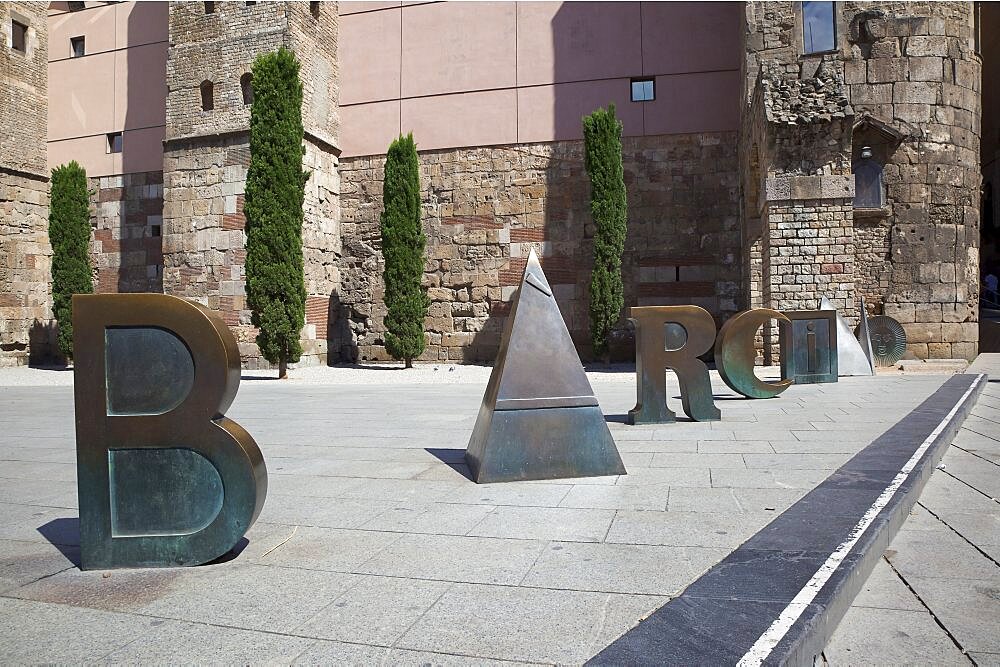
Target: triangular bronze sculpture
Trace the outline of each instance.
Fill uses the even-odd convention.
[[[474,480],[479,483],[627,474],[552,292],[533,249],[529,257],[505,327],[496,364],[492,372],[466,455]]]
[[[847,321],[838,311],[836,315],[837,326],[838,372],[839,377],[850,376],[868,376],[873,375],[873,369],[864,352],[862,343],[855,337]],[[827,297],[822,296],[819,310],[836,310]]]
[[[871,342],[867,311],[863,295],[861,298],[861,305],[860,320],[857,335],[863,351],[874,376],[875,370],[876,364]]]

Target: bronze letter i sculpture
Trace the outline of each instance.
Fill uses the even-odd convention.
[[[163,294],[74,295],[75,402],[82,569],[195,565],[211,561],[233,548],[259,515],[267,490],[267,474],[262,454],[250,434],[223,414],[235,398],[240,378],[240,361],[236,340],[218,315],[199,304]]]
[[[466,455],[474,480],[478,483],[627,474],[552,292],[533,249],[530,254],[504,330],[497,361],[492,372]]]

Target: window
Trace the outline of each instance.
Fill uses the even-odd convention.
[[[121,153],[123,148],[123,136],[121,132],[116,132],[107,134],[108,149],[107,153]]]
[[[85,9],[85,2],[67,2],[67,6],[69,11],[73,12],[78,11]]]
[[[28,29],[27,25],[16,20],[12,19],[12,46],[13,50],[18,51],[22,53],[26,53],[27,32]]]
[[[214,86],[212,82],[207,80],[200,83],[201,105],[203,111],[210,111],[214,109]]]
[[[81,57],[85,55],[85,37],[80,36],[71,38],[71,57]]]
[[[631,101],[636,102],[651,101],[655,99],[655,84],[654,79],[650,78],[644,79],[631,79]]]
[[[860,157],[854,162],[853,168],[855,179],[855,188],[854,209],[881,209],[884,204],[883,181],[883,167],[873,156],[872,148],[868,146],[863,146],[860,153]]]
[[[255,1],[248,1],[244,3],[246,7],[251,7],[257,4]]]
[[[240,85],[242,93],[242,97],[244,105],[250,105],[253,101],[252,76],[250,73],[244,73],[240,79]]]
[[[215,11],[215,2],[204,2],[204,14],[213,14]]]
[[[309,4],[311,13],[314,18],[318,19],[320,15],[320,2],[316,1],[311,1]]]
[[[161,225],[151,225],[150,227],[151,237],[160,237],[162,234],[162,229]]]
[[[821,53],[836,50],[836,35],[834,2],[828,1],[811,1],[802,3],[802,23],[804,54]]]

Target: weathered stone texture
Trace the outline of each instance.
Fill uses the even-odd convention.
[[[427,317],[428,345],[423,360],[491,361],[496,353],[503,322],[531,247],[535,248],[576,343],[586,357],[589,346],[588,296],[594,227],[589,210],[589,181],[584,170],[582,142],[572,142],[420,152],[421,184],[427,252],[424,280],[432,303]],[[629,210],[623,269],[626,305],[695,304],[705,307],[721,321],[738,310],[740,266],[735,132],[697,134],[624,138],[623,155]],[[382,262],[378,249],[384,157],[345,159],[341,165],[344,251],[335,336],[342,360],[387,360],[384,348]]]
[[[0,366],[20,365],[32,360],[44,360],[54,352],[55,333],[51,304],[51,248],[48,238],[49,175],[45,139],[47,135],[47,72],[48,38],[46,13],[48,2],[0,2]],[[22,53],[11,48],[12,19],[28,26],[26,50]]]
[[[255,57],[283,46],[294,51],[300,60],[304,92],[303,121],[305,132],[304,168],[310,172],[304,203],[303,245],[307,294],[306,325],[302,332],[303,364],[326,362],[330,298],[340,284],[337,264],[340,244],[337,157],[338,116],[337,15],[335,3],[323,3],[315,16],[307,3],[286,2],[264,3],[220,2],[212,14],[204,14],[204,3],[171,3],[168,65],[167,130],[164,159],[163,262],[163,291],[194,298],[219,311],[236,334],[244,362],[249,368],[268,367],[259,356],[245,296],[245,227],[243,200],[249,159],[249,133],[250,106],[243,101],[239,77],[249,72]],[[213,111],[202,111],[200,84],[211,80],[215,94]]]
[[[99,293],[162,292],[162,237],[163,179],[162,172],[137,172],[129,174],[88,179],[91,193],[91,224],[93,228],[92,262],[95,272],[95,291]]]

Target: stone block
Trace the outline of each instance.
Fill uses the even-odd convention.
[[[911,323],[903,325],[909,343],[922,343],[939,342],[941,339],[941,323]]]
[[[918,104],[936,104],[939,100],[941,87],[940,83],[923,81],[917,82],[907,82],[903,81],[893,84],[892,101],[895,103]]]
[[[905,39],[905,52],[907,56],[935,56],[946,57],[949,53],[948,38],[942,35],[915,35]]]
[[[900,81],[905,81],[907,78],[907,58],[890,57],[888,58],[872,58],[867,61],[867,78],[868,82],[873,84],[882,83],[890,83]]]

